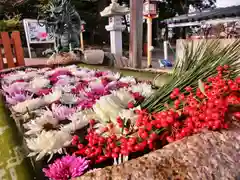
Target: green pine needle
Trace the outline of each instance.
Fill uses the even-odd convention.
[[[229,65],[231,69],[232,76],[237,76],[240,72],[240,41],[238,40],[224,47],[221,48],[219,40],[214,40],[210,42],[204,41],[197,46],[195,51],[194,48],[193,43],[189,45],[185,45],[185,55],[182,59],[178,59],[174,68],[170,81],[162,87],[155,93],[143,102],[141,105],[142,108],[147,109],[151,112],[160,111],[164,109],[164,104],[170,102],[169,96],[174,88],[178,88],[182,90],[187,86],[192,86],[197,87],[199,79],[204,80],[208,77],[213,75],[217,73],[216,68],[220,65]]]

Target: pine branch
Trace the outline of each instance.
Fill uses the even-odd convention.
[[[240,71],[240,41],[238,40],[231,44],[223,48],[221,48],[218,40],[216,40],[208,44],[207,41],[201,43],[194,51],[193,44],[186,46],[185,48],[186,56],[182,59],[178,59],[171,80],[161,88],[157,90],[157,92],[147,99],[142,103],[142,107],[146,108],[150,111],[159,111],[164,108],[164,104],[169,102],[169,96],[174,88],[178,88],[182,90],[187,86],[196,86],[199,79],[204,80],[208,77],[216,74],[216,68],[220,65],[224,65],[226,64],[230,66],[233,76],[239,75]]]

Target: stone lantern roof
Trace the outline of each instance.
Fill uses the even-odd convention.
[[[120,16],[122,16],[128,14],[130,12],[129,8],[124,5],[121,6],[118,2],[118,0],[111,0],[111,4],[107,7],[101,12],[100,13],[102,17]]]

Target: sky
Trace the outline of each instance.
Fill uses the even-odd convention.
[[[240,5],[240,0],[217,0],[217,7],[224,7],[236,5]]]

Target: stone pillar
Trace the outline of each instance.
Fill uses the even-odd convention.
[[[109,25],[105,26],[106,30],[110,32],[111,48],[111,53],[115,54],[118,57],[122,57],[122,31],[127,27],[124,25],[122,25],[122,17],[120,16],[112,16],[114,17],[109,17]]]

